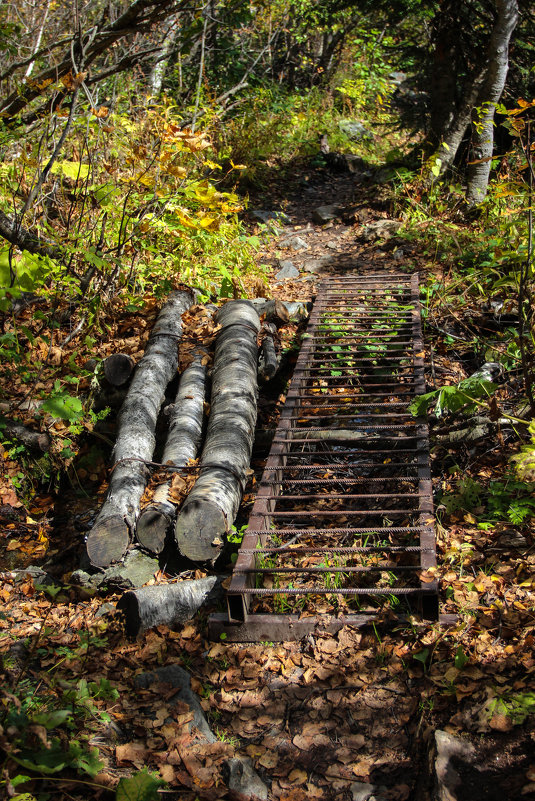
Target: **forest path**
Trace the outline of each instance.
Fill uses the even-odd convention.
[[[309,300],[315,295],[317,281],[329,275],[342,275],[350,273],[414,271],[410,258],[417,246],[395,235],[402,224],[395,216],[392,187],[374,179],[381,171],[333,173],[326,168],[312,168],[302,171],[300,178],[286,183],[278,181],[251,199],[249,217],[257,222],[264,216],[265,224],[274,234],[266,248],[257,255],[259,263],[270,267],[273,272],[268,278],[269,294],[287,300]],[[286,218],[268,220],[269,216],[283,213]],[[280,276],[281,268],[286,275]]]

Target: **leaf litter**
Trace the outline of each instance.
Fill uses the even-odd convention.
[[[473,737],[497,794],[493,797],[535,798],[535,767],[533,760],[535,684],[533,580],[533,530],[531,524],[498,523],[487,531],[478,527],[474,514],[460,510],[440,518],[438,545],[442,611],[458,615],[455,626],[424,625],[409,617],[404,623],[387,618],[371,629],[355,630],[345,626],[334,636],[318,630],[298,643],[246,645],[208,642],[204,615],[188,623],[180,632],[161,627],[127,640],[118,620],[98,617],[102,598],[82,598],[65,571],[59,576],[64,588],[51,599],[30,576],[22,579],[7,569],[1,580],[0,650],[5,677],[1,692],[4,710],[13,702],[15,690],[23,679],[52,702],[62,684],[70,685],[82,675],[89,681],[108,680],[119,694],[112,702],[94,698],[94,707],[108,716],[107,722],[97,716],[82,723],[88,744],[97,746],[103,766],[95,778],[95,797],[103,797],[123,779],[144,765],[162,777],[174,797],[187,800],[228,798],[224,761],[235,755],[250,758],[275,799],[350,799],[353,781],[378,783],[388,801],[408,800],[426,766],[432,733],[437,728]],[[209,745],[192,725],[192,710],[164,685],[134,691],[134,676],[176,662],[192,675],[192,687],[218,740]],[[12,541],[34,561],[58,547],[49,519],[50,499],[21,520],[3,526],[8,552]],[[489,455],[460,454],[486,486],[501,470],[509,454],[495,451]],[[140,355],[148,332],[143,325],[132,335],[134,317],[120,316],[116,330],[128,350]],[[193,307],[188,324],[194,341],[209,345],[216,331],[203,309]],[[453,383],[465,377],[464,368],[444,350],[437,362]],[[313,288],[313,278],[274,290],[276,295],[298,299]],[[87,797],[67,775],[59,793],[78,798]],[[354,258],[373,260],[378,255],[373,244],[364,249],[354,243]],[[437,486],[446,481],[438,465],[448,447],[436,452],[435,479]],[[3,483],[0,494],[6,507],[13,498],[9,483]],[[466,792],[478,792],[468,772],[464,777]],[[182,477],[175,488],[177,499],[186,493]],[[98,473],[99,494],[106,492],[102,473]],[[159,581],[177,580],[162,569]],[[9,755],[10,743],[2,731],[2,746]],[[296,330],[290,326],[284,337],[289,344]],[[6,461],[8,478],[17,466]],[[34,791],[37,782],[30,781],[24,787]]]

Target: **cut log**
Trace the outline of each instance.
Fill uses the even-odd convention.
[[[174,403],[169,412],[169,430],[162,459],[162,463],[172,465],[177,468],[184,467],[190,460],[195,458],[201,441],[204,410],[206,375],[206,349],[199,347],[193,353],[193,360],[182,375]],[[170,500],[169,493],[172,482],[168,481],[158,486],[154,494],[152,502],[141,512],[136,528],[136,536],[139,543],[153,553],[160,554],[164,547],[167,532],[174,522],[176,515],[176,505]]]
[[[275,338],[277,334],[277,329],[273,323],[265,323],[262,328],[263,336],[261,347],[261,358],[259,366],[259,375],[262,380],[267,382],[275,375],[278,369],[279,363],[275,347]]]
[[[125,616],[126,631],[129,636],[136,636],[141,631],[160,625],[174,625],[185,622],[193,617],[200,607],[206,602],[217,599],[222,595],[221,581],[218,577],[212,576],[201,579],[181,581],[177,583],[164,585],[153,585],[125,592],[117,604],[117,610],[123,612]]]
[[[255,298],[248,301],[256,310],[259,315],[264,321],[274,323],[279,328],[290,323],[299,324],[308,319],[309,315],[309,311],[307,303],[299,301],[282,301],[278,299],[267,300],[263,298]]]
[[[6,418],[0,415],[0,431],[7,439],[15,439],[29,449],[44,452],[48,451],[51,443],[49,436],[45,433],[32,430],[17,421]]]
[[[201,473],[178,515],[175,531],[176,542],[181,553],[194,561],[214,561],[218,556],[237,513],[245,485],[249,467],[257,412],[257,360],[258,356],[257,335],[261,325],[258,316],[250,302],[237,300],[229,302],[218,311],[215,320],[221,327],[216,340],[212,385],[211,406],[206,439],[201,458]]]
[[[111,355],[104,360],[103,365],[103,369],[104,375],[111,386],[120,387],[127,383],[133,372],[135,363],[131,356],[124,353],[117,353]]]
[[[265,302],[257,311],[267,323],[273,323],[279,327],[282,325],[287,325],[290,321],[290,315],[285,303],[277,299],[273,299]]]
[[[88,555],[92,564],[99,567],[106,567],[122,558],[129,544],[139,510],[139,503],[147,482],[148,470],[145,462],[152,460],[155,443],[155,428],[159,410],[164,397],[165,388],[176,372],[178,361],[178,344],[182,331],[182,315],[195,301],[194,290],[187,289],[172,293],[159,314],[143,357],[138,365],[127,395],[119,413],[117,438],[114,450],[115,465],[111,474],[107,497],[93,527],[89,532],[86,545]]]

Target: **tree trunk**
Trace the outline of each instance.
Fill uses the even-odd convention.
[[[468,173],[467,202],[470,207],[483,201],[486,197],[493,153],[494,137],[494,117],[496,106],[503,92],[509,64],[509,43],[518,20],[518,0],[496,0],[497,16],[489,45],[489,57],[485,79],[480,92],[479,106],[473,113],[472,140]]]
[[[259,375],[263,381],[269,381],[277,372],[279,364],[275,347],[275,338],[277,334],[276,326],[272,323],[265,323],[262,329],[263,333],[263,337],[261,347],[261,359],[259,367]]]
[[[17,421],[6,418],[0,415],[0,432],[9,439],[15,439],[26,447],[33,450],[44,452],[49,450],[51,442],[48,434],[32,430]]]
[[[176,372],[178,363],[178,344],[182,331],[181,315],[196,301],[193,290],[188,289],[172,293],[159,314],[144,355],[138,366],[119,415],[117,440],[114,450],[115,465],[112,471],[106,500],[87,538],[87,552],[93,565],[103,567],[121,559],[127,549],[139,510],[139,503],[147,482],[148,470],[145,462],[150,461],[154,452],[156,422],[166,387]]]
[[[127,591],[121,598],[117,605],[117,610],[123,612],[125,616],[126,631],[129,636],[136,636],[141,631],[160,625],[174,625],[185,622],[193,617],[200,607],[209,600],[216,600],[222,593],[221,580],[214,576],[201,579],[181,581],[173,584],[147,586],[136,590]]]
[[[218,556],[237,513],[245,485],[250,462],[257,412],[257,362],[258,352],[257,339],[260,323],[257,313],[248,301],[231,301],[221,308],[215,318],[222,327],[216,339],[210,414],[206,439],[201,458],[201,473],[178,516],[175,532],[176,541],[181,554],[195,561],[214,561]]]
[[[198,348],[194,353],[192,362],[185,370],[181,378],[174,405],[170,412],[169,431],[162,459],[163,464],[171,464],[177,468],[187,465],[189,461],[195,458],[201,441],[204,410],[206,375],[206,365],[202,363],[206,358],[206,349]],[[153,553],[160,554],[164,547],[167,533],[176,516],[176,505],[170,498],[171,480],[157,487],[151,503],[141,512],[136,529],[136,536],[139,543]]]
[[[178,38],[180,30],[179,19],[179,15],[177,14],[172,16],[167,24],[167,31],[163,40],[161,53],[151,71],[148,78],[148,87],[149,97],[158,98],[161,93],[170,58]]]
[[[0,236],[21,250],[25,250],[31,253],[48,256],[53,259],[60,259],[63,254],[62,250],[54,245],[54,243],[43,240],[23,226],[19,224],[17,220],[0,211]]]
[[[497,76],[502,76],[504,82],[507,71],[507,54],[509,41],[518,16],[516,0],[496,0],[498,15],[486,51],[486,55],[472,81],[470,88],[465,94],[453,117],[449,127],[442,136],[438,148],[428,161],[428,171],[425,177],[431,183],[438,179],[452,166],[457,154],[459,147],[472,120],[474,107],[488,104],[490,99],[495,96],[495,87]],[[491,134],[495,105],[503,89],[503,82],[498,98],[493,102],[489,117]],[[488,128],[482,137],[487,140],[487,151],[489,146]],[[492,143],[490,139],[490,151],[492,154]],[[490,158],[487,167],[490,171]],[[487,162],[482,161],[483,168]],[[505,72],[503,68],[505,58]],[[485,111],[484,118],[488,118]]]
[[[448,131],[454,119],[457,97],[459,66],[457,62],[458,34],[457,30],[458,20],[456,13],[457,0],[442,0],[440,7],[432,22],[433,30],[432,36],[433,58],[429,90],[429,139],[432,147],[437,148],[442,140],[444,131]]]

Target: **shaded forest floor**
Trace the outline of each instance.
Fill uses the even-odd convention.
[[[64,587],[52,597],[36,587],[33,580],[4,572],[0,592],[4,604],[0,622],[6,676],[4,706],[20,703],[21,696],[57,698],[62,689],[105,679],[120,693],[112,700],[94,691],[91,702],[71,701],[75,724],[71,737],[87,735],[106,765],[88,787],[77,782],[74,772],[27,782],[16,789],[68,798],[104,797],[128,771],[148,765],[168,783],[165,798],[229,798],[223,762],[235,753],[250,758],[274,799],[351,799],[358,790],[354,782],[372,783],[388,801],[419,801],[431,797],[433,734],[437,728],[471,739],[476,755],[462,768],[458,799],[535,799],[535,683],[533,581],[533,531],[529,525],[499,522],[491,527],[479,526],[483,509],[467,511],[460,502],[439,510],[438,537],[442,611],[458,615],[458,625],[449,628],[386,618],[372,627],[356,631],[346,627],[333,637],[320,631],[296,643],[244,645],[208,642],[204,612],[177,632],[161,626],[129,642],[116,618],[99,615],[103,602],[115,602],[118,596],[91,597],[70,584],[70,572],[79,565],[84,533],[106,488],[106,451],[98,448],[90,465],[76,463],[62,497],[36,496],[27,514],[4,518],[2,546],[10,569],[20,565],[21,549],[27,551],[26,563],[42,564]],[[310,300],[318,277],[331,273],[419,271],[423,284],[439,271],[417,242],[398,234],[379,239],[365,235],[366,224],[394,216],[393,200],[387,186],[358,181],[353,175],[303,168],[292,183],[282,182],[252,200],[250,209],[283,210],[292,221],[271,237],[257,258],[277,272],[279,260],[289,259],[301,273],[297,279],[269,283],[268,294],[288,300]],[[469,476],[483,488],[503,477],[516,442],[505,432],[455,444],[439,438],[447,427],[442,421],[433,428],[432,454],[436,494],[455,489],[455,475]],[[209,746],[190,729],[191,713],[186,705],[173,701],[170,688],[134,689],[133,676],[175,662],[187,670],[217,741]],[[451,321],[434,317],[435,328],[428,326],[426,343],[429,386],[458,382],[479,367],[474,354],[450,344],[437,329],[450,330]],[[140,354],[154,305],[150,299],[145,309],[109,326]],[[270,389],[260,397],[259,428],[273,428],[279,408],[279,397]],[[344,207],[345,222],[313,223],[314,208],[334,203]],[[289,235],[302,237],[307,247],[297,250],[281,244]],[[259,476],[267,446],[257,445],[253,467]],[[238,522],[244,523],[255,493],[250,487]],[[286,345],[295,345],[297,330],[291,326],[282,337]],[[191,565],[181,571],[179,578],[205,575]],[[177,580],[163,564],[157,581]],[[36,729],[28,735],[35,748],[45,735]],[[8,759],[3,767],[13,776],[13,763]],[[267,290],[250,286],[251,296]],[[505,399],[510,387],[499,389]],[[81,496],[80,482],[89,492]],[[7,727],[1,736],[9,743]]]

